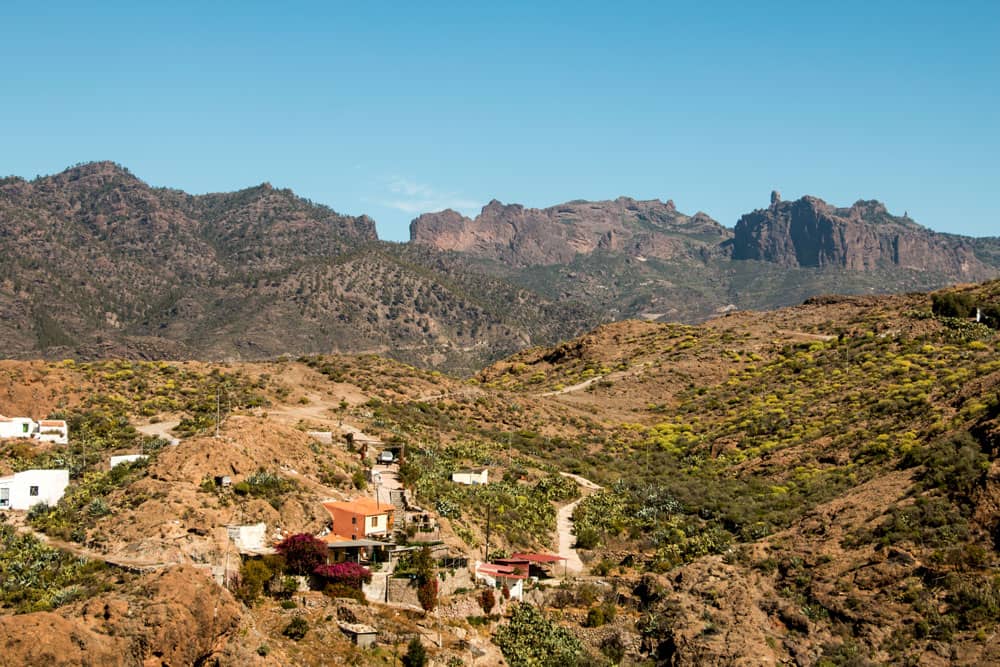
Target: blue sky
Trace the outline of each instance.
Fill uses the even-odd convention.
[[[742,213],[765,205],[773,187],[789,198],[811,193],[841,206],[872,197],[936,230],[977,235],[1000,235],[996,203],[1000,189],[1000,2],[868,2],[664,2],[470,3],[184,3],[5,3],[0,29],[0,121],[0,173],[34,178],[85,160],[114,159],[153,185],[202,192],[232,190],[268,181],[346,213],[374,216],[383,239],[404,240],[410,218],[423,211],[451,207],[473,214],[492,198],[539,207],[579,198],[672,198],[682,212],[704,211],[731,227]]]

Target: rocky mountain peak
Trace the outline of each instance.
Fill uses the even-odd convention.
[[[932,271],[967,279],[984,279],[994,272],[978,259],[967,241],[937,234],[903,217],[892,216],[881,201],[859,200],[849,208],[837,208],[816,197],[806,196],[794,201],[782,201],[778,192],[772,192],[770,208],[756,210],[741,217],[736,226],[733,244],[733,258],[766,261],[789,267],[816,267],[833,266],[859,271],[869,271],[880,267],[897,266],[922,271]]]
[[[619,252],[634,256],[649,256],[663,258],[694,255],[729,238],[731,233],[705,214],[690,217],[678,212],[672,200],[639,200],[619,196],[616,200],[598,201],[575,200],[543,209],[527,208],[519,204],[503,204],[496,200],[489,202],[474,221],[453,211],[424,214],[415,219],[410,226],[411,242],[440,249],[466,252],[517,266],[546,265],[571,262],[576,255],[588,255],[598,250]],[[705,241],[705,235],[718,237],[716,244]]]

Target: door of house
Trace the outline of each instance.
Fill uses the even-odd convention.
[[[9,507],[10,490],[8,487],[0,488],[0,508],[4,508]]]

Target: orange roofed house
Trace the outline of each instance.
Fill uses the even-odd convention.
[[[352,540],[362,539],[369,536],[384,536],[389,534],[393,524],[393,506],[385,503],[377,503],[374,499],[366,498],[359,498],[349,501],[331,501],[323,503],[323,507],[330,513],[332,521],[332,534]]]

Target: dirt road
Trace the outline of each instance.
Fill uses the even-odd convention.
[[[563,476],[573,479],[581,488],[583,496],[579,499],[559,509],[557,516],[557,534],[558,554],[566,559],[565,570],[568,574],[578,574],[583,572],[584,566],[577,551],[573,546],[575,540],[572,517],[573,512],[581,500],[589,494],[601,489],[600,486],[582,477],[571,473],[561,472]]]

